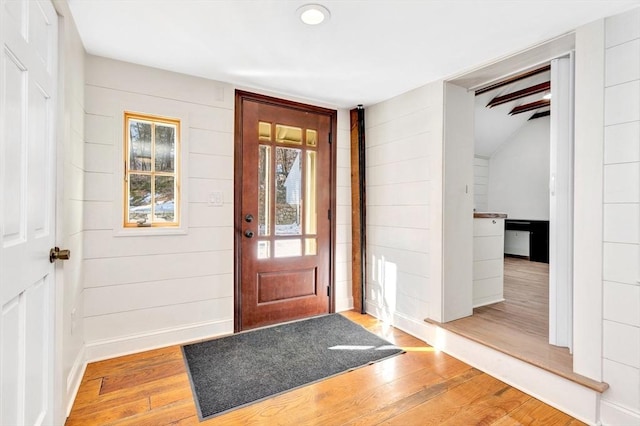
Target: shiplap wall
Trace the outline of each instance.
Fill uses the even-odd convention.
[[[440,250],[442,170],[442,112],[443,90],[442,82],[436,82],[375,105],[366,109],[366,118],[367,248],[367,310],[381,318],[392,319],[395,314],[418,322],[431,315],[439,316],[439,305],[431,306],[430,282],[440,291],[441,254],[435,250]]]
[[[86,56],[85,121],[85,177],[84,254],[85,282],[84,299],[85,333],[89,359],[97,359],[199,337],[233,332],[233,88],[229,85],[93,56]],[[179,118],[182,122],[182,192],[188,203],[182,217],[187,223],[186,233],[181,235],[121,235],[122,209],[123,114],[124,110]],[[225,203],[220,207],[210,206],[208,193],[222,190]]]
[[[640,279],[640,167],[640,8],[605,20],[604,156],[603,226],[603,289],[603,380],[611,385],[610,389],[603,394],[602,415],[603,424],[640,424]]]
[[[474,210],[480,212],[488,212],[488,195],[489,173],[489,158],[477,155],[474,155],[474,166],[473,170],[474,180]]]
[[[85,293],[84,299],[85,333],[89,359],[98,359],[193,339],[233,332],[233,211],[234,89],[231,85],[88,55],[86,62],[86,121],[85,148],[86,152],[84,238]],[[188,223],[182,235],[128,235],[120,229],[122,206],[122,113],[127,110],[182,119],[183,194],[189,203],[182,216]],[[337,142],[338,146],[336,292],[336,310],[351,308],[350,269],[349,123],[347,111],[339,111]],[[209,205],[209,193],[221,190],[224,200],[222,208]],[[149,230],[133,230],[139,234]]]

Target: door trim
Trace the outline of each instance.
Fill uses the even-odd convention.
[[[244,91],[236,89],[235,94],[234,143],[234,332],[242,332],[241,325],[242,302],[241,295],[241,260],[242,220],[241,215],[242,195],[240,191],[241,187],[237,183],[241,181],[243,173],[242,168],[242,128],[243,104],[244,100],[329,116],[331,132],[330,147],[330,161],[331,165],[330,178],[331,182],[330,189],[330,206],[332,214],[330,230],[329,277],[329,304],[328,311],[331,313],[335,312],[335,269],[336,235],[336,189],[337,127],[337,111],[321,107]]]

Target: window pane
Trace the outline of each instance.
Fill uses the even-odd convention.
[[[175,180],[173,176],[155,176],[155,192],[154,221],[161,222],[175,222]]]
[[[270,256],[270,242],[268,241],[259,241],[258,244],[258,259],[262,259],[269,258]]]
[[[142,223],[149,222],[151,211],[151,177],[148,175],[131,174],[129,177],[129,222],[137,222]]]
[[[302,145],[302,129],[298,127],[295,127],[277,124],[276,127],[276,142],[280,143],[295,144]]]
[[[262,140],[271,141],[271,124],[269,123],[263,122],[259,122],[259,140]]]
[[[130,169],[140,171],[151,171],[151,123],[134,120],[129,120],[130,150],[129,154],[130,158]]]
[[[270,162],[271,148],[268,146],[260,145],[259,149],[258,180],[258,236],[266,236],[270,235],[270,179],[270,170],[271,160]]]
[[[276,192],[275,235],[301,235],[301,229],[301,151],[300,149],[276,147],[276,163],[275,168]]]
[[[306,203],[305,208],[305,234],[317,234],[317,213],[316,190],[316,152],[312,151],[307,151],[306,177],[305,186],[305,199]]]
[[[173,126],[157,124],[155,127],[155,170],[158,172],[174,172],[175,164],[175,146],[176,128]]]
[[[306,141],[307,145],[312,146],[316,146],[317,144],[317,131],[315,130],[307,129],[306,132]]]
[[[305,240],[305,255],[316,255],[317,253],[317,242],[315,238],[308,238],[306,239]]]
[[[300,256],[302,252],[301,251],[301,239],[288,239],[286,240],[278,240],[274,241],[274,257],[278,258],[283,257],[287,257]]]

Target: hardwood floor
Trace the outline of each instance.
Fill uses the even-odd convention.
[[[573,358],[568,349],[549,345],[549,323],[548,319],[549,305],[549,265],[513,257],[505,257],[504,272],[504,297],[506,301],[476,308],[472,316],[438,325],[446,329],[547,370],[601,392],[607,389],[607,385],[590,379],[573,372]]]
[[[579,421],[443,353],[434,350],[423,342],[372,317],[354,312],[344,312],[345,316],[406,350],[404,354],[300,388],[214,418],[202,423],[208,425],[443,425],[583,425]],[[165,348],[89,364],[69,418],[65,425],[195,425],[199,422],[180,348],[173,346]]]

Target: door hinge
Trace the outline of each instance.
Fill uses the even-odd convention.
[[[332,216],[330,208],[328,211],[328,220],[332,220]]]
[[[332,144],[332,135],[331,131],[328,135],[328,140],[329,144]]]
[[[327,286],[327,296],[330,297],[330,286]]]

